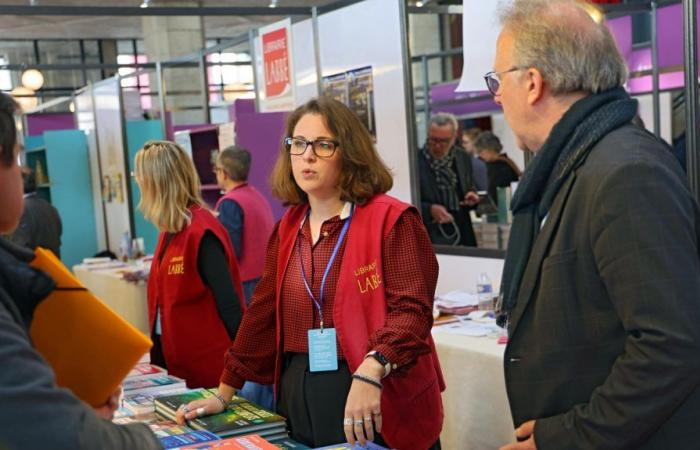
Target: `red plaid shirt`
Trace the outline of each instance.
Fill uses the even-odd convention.
[[[426,280],[436,275],[439,269],[433,257],[433,248],[426,231],[418,232],[423,226],[420,216],[414,209],[403,213],[386,239],[382,259],[388,313],[385,326],[372,334],[366,350],[376,349],[392,363],[398,366],[397,373],[410,368],[418,355],[430,352],[429,346],[425,342],[432,325],[432,297],[415,294],[427,292]],[[282,295],[282,339],[284,352],[308,353],[307,330],[321,326],[319,314],[304,285],[301,270],[302,260],[309,285],[317,301],[320,297],[320,288],[322,277],[345,220],[336,215],[322,224],[320,238],[313,246],[308,219],[299,231],[298,244],[294,247],[283,282]],[[275,297],[276,269],[279,241],[277,225],[269,241],[263,276],[255,291],[250,305],[245,313],[235,341],[228,351],[222,381],[238,389],[247,380],[268,384],[273,384],[276,355]],[[333,327],[333,302],[337,285],[345,242],[343,242],[328,275],[324,291],[323,307],[324,327]],[[338,345],[338,358],[343,359],[342,350]]]

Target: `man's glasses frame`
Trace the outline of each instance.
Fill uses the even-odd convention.
[[[512,68],[499,72],[491,71],[484,75],[484,78],[487,88],[491,94],[495,96],[500,88],[502,75],[503,75],[524,69],[521,67],[512,67]]]
[[[305,153],[310,144],[315,156],[319,158],[331,158],[338,148],[340,144],[337,140],[327,139],[317,139],[312,141],[300,138],[291,137],[287,137],[284,141],[285,146],[290,155],[301,155]],[[300,144],[304,143],[303,150],[299,150],[294,144],[296,143]]]

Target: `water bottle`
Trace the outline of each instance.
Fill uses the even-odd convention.
[[[494,310],[493,295],[493,291],[492,284],[490,279],[486,273],[482,272],[479,277],[477,285],[478,310]]]

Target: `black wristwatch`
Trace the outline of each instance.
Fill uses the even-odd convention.
[[[390,373],[392,369],[392,365],[386,357],[381,353],[375,350],[371,350],[365,355],[365,359],[369,357],[373,358],[377,361],[383,366],[385,371],[384,376],[385,378]]]

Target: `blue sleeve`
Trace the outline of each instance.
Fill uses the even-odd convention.
[[[227,230],[237,258],[240,258],[241,246],[241,238],[243,226],[243,210],[236,201],[228,199],[221,202],[218,210],[219,214],[218,219]]]

